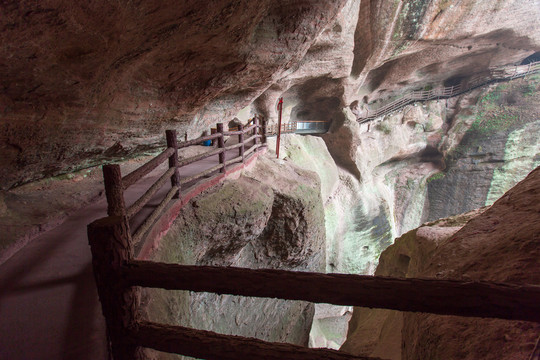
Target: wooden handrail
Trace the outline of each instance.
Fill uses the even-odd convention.
[[[244,130],[227,131],[223,133],[225,136],[229,136],[236,135],[244,134],[255,129],[256,128],[262,128],[262,126],[258,124],[254,124],[248,127],[242,129]]]
[[[244,151],[244,156],[247,156],[258,149],[259,147],[264,146],[261,144],[254,144],[248,149]]]
[[[240,360],[253,359],[276,360],[376,360],[380,358],[356,356],[334,350],[308,348],[296,345],[283,343],[272,343],[253,338],[248,338],[237,336],[224,335],[209,331],[192,329],[184,327],[159,324],[145,321],[141,321],[129,331],[131,337],[137,345],[165,352],[180,354],[196,358],[223,360]]]
[[[189,158],[183,159],[178,161],[179,167],[182,167],[197,161],[213,156],[217,155],[222,152],[226,150],[224,149],[219,148],[208,152],[197,155],[194,156]]]
[[[248,296],[301,300],[317,303],[390,309],[415,312],[424,312],[437,314],[508,319],[540,322],[540,286],[532,285],[518,285],[478,281],[465,281],[409,278],[405,279],[343,274],[326,274],[264,269],[252,269],[229,267],[195,266],[170,264],[133,260],[120,269],[128,285],[158,288]]]
[[[158,166],[170,157],[174,152],[174,148],[168,148],[145,164],[133,171],[129,174],[122,178],[123,188],[125,190],[142,178],[148,174]]]
[[[218,138],[222,137],[222,134],[218,133],[214,134],[200,137],[196,139],[186,141],[178,143],[178,149],[183,148],[189,146],[196,145],[208,140],[218,139]]]
[[[179,190],[179,186],[173,186],[169,191],[165,197],[160,203],[153,211],[150,216],[146,218],[144,222],[140,225],[132,236],[133,244],[137,244],[141,241],[143,236],[149,229],[163,212],[166,206]]]
[[[242,156],[238,156],[234,158],[226,161],[225,164],[227,166],[237,162],[241,162],[242,160]]]
[[[134,203],[127,209],[127,217],[131,218],[143,208],[157,191],[164,185],[171,176],[175,173],[176,169],[174,168],[169,168],[163,175]]]
[[[243,130],[244,134],[255,129],[256,128],[260,127],[259,126],[258,124],[254,124],[244,128]]]
[[[219,170],[223,169],[224,165],[223,163],[220,163],[202,172],[189,177],[184,178],[180,180],[181,185],[183,185],[188,183],[194,180],[210,174],[218,170]]]

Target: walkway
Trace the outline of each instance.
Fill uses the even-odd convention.
[[[106,202],[103,197],[100,201],[77,211],[62,224],[38,237],[0,266],[0,339],[0,360],[12,360],[67,359],[89,360],[106,359],[105,326],[95,286],[91,264],[91,256],[85,227],[93,220],[106,216]],[[129,188],[125,195],[126,202],[128,206],[143,194],[169,166],[166,161],[146,177]],[[218,156],[216,155],[181,168],[181,179],[197,174],[218,164]],[[137,216],[133,221],[140,224],[171,188],[168,182],[153,198]],[[238,149],[227,151],[226,159],[238,156]]]
[[[357,118],[358,123],[364,123],[399,110],[412,103],[440,99],[446,99],[454,97],[492,83],[506,81],[524,77],[533,73],[540,72],[540,61],[532,62],[526,65],[517,65],[501,67],[490,69],[488,74],[479,75],[468,80],[458,85],[453,86],[422,91],[414,91],[383,106],[376,110],[372,111],[367,110],[365,114],[362,115]]]
[[[322,134],[327,132],[331,122],[326,121],[304,120],[297,120],[286,123],[282,123],[281,128],[281,134],[292,133],[304,135],[317,134]],[[277,124],[269,125],[268,128],[267,136],[276,136],[278,128]]]

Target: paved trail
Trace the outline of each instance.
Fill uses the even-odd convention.
[[[36,360],[40,359],[91,360],[106,359],[105,326],[95,286],[91,265],[91,255],[86,233],[86,226],[94,220],[106,216],[106,199],[101,200],[74,213],[62,224],[38,237],[0,266],[0,360]],[[136,200],[164,171],[167,166],[166,161],[142,181],[130,187],[125,196],[127,207]],[[203,171],[217,164],[217,155],[181,168],[181,177],[187,177]],[[170,187],[168,182],[154,197],[134,220],[135,226],[145,218],[166,194]],[[239,150],[227,151],[227,160],[237,156]]]

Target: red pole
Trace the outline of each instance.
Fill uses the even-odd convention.
[[[277,139],[276,150],[277,158],[279,159],[280,140],[281,132],[282,109],[283,104],[283,100],[282,96],[279,100],[277,107],[278,113],[278,132]]]

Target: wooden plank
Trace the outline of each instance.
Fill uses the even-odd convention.
[[[173,186],[169,191],[165,197],[160,203],[153,211],[136,230],[133,236],[133,244],[136,244],[141,241],[144,235],[150,228],[161,214],[166,206],[171,200],[179,190],[179,186]]]
[[[272,343],[253,338],[249,338],[237,336],[224,335],[208,331],[192,329],[179,326],[163,325],[145,321],[141,322],[131,330],[131,336],[138,345],[165,352],[179,354],[201,359],[220,360],[240,360],[253,359],[278,360],[375,360],[380,358],[357,357],[346,353],[328,349],[314,349],[286,343]]]
[[[337,274],[326,274],[277,270],[257,270],[229,267],[190,266],[139,261],[133,261],[124,268],[124,276],[131,285],[160,288],[211,292],[221,294],[276,298],[342,305],[392,309],[396,310],[450,315],[497,318],[540,322],[540,286],[504,284],[499,283],[424,279],[403,279],[383,277]]]
[[[123,189],[125,190],[142,178],[148,174],[158,166],[162,163],[174,153],[174,148],[168,148],[154,158],[148,162],[124,177],[122,180],[123,182]]]
[[[143,208],[157,191],[164,185],[171,176],[175,173],[176,169],[174,168],[169,168],[139,199],[128,208],[127,213],[128,218],[131,218]]]

